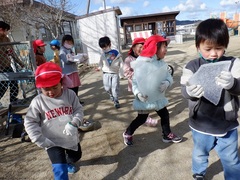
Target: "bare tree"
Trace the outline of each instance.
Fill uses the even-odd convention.
[[[48,30],[53,38],[58,38],[61,26],[63,21],[67,20],[74,17],[74,15],[68,12],[72,10],[73,7],[70,0],[41,0],[37,1],[31,0],[6,0],[6,2],[0,3],[0,7],[1,13],[2,18],[7,21],[12,25],[16,26],[20,24],[24,24],[39,29],[43,27]]]
[[[24,1],[22,0],[4,0],[0,2],[0,13],[1,11],[0,18],[2,19],[8,23],[13,27],[18,26],[22,23],[21,22],[19,18],[21,13],[21,6],[23,5]]]

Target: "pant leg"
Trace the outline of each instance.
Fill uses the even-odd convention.
[[[145,123],[149,114],[150,113],[146,114],[139,114],[138,112],[138,115],[131,123],[128,127],[126,131],[127,134],[130,135],[134,134],[135,130],[140,126]]]
[[[169,113],[166,107],[164,107],[164,108],[157,111],[156,111],[159,116],[160,116],[161,120],[162,133],[165,135],[169,135],[167,134],[171,133],[170,124],[169,117]]]
[[[193,174],[200,174],[204,175],[206,174],[206,170],[208,166],[208,162],[209,152],[213,149],[216,144],[216,137],[210,135],[206,135],[198,132],[194,130],[192,130],[192,136],[194,144],[193,152],[192,153],[192,168]]]
[[[67,163],[65,149],[60,147],[53,147],[48,149],[47,148],[47,152],[50,159],[52,163],[52,165],[54,177],[55,180],[68,180],[68,174]]]
[[[78,161],[82,156],[81,146],[79,142],[78,145],[78,150],[76,151],[70,150],[66,150],[67,158],[67,162],[70,163],[74,163]]]
[[[217,138],[217,144],[215,148],[218,154],[223,166],[225,180],[239,180],[240,178],[240,162],[238,154],[238,133],[237,129],[230,131],[223,137],[221,137]]]
[[[54,180],[69,180],[68,175],[68,165],[66,164],[52,164],[52,169],[54,176]]]
[[[112,90],[111,92],[112,85],[111,87],[112,83],[112,79],[111,74],[105,73],[103,75],[103,85],[105,90],[109,95],[111,98],[112,94]]]
[[[112,74],[112,84],[111,88],[112,86],[111,90],[115,101],[118,101],[120,87],[120,83],[119,76],[118,74]]]

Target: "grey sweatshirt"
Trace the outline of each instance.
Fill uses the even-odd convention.
[[[59,146],[70,149],[76,149],[77,145],[79,141],[78,135],[75,137],[65,135],[63,132],[65,126],[70,120],[80,126],[83,120],[83,108],[79,102],[78,98],[72,90],[65,89],[60,97],[55,98],[51,98],[44,95],[45,94],[40,94],[33,99],[30,105],[24,120],[24,125],[27,132],[32,142],[43,148],[47,148],[54,145]],[[51,143],[49,145],[49,139]]]

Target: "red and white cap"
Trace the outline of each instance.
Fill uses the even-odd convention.
[[[145,40],[143,37],[138,37],[140,38],[135,38],[132,43],[132,47],[131,47],[128,53],[130,55],[132,51],[132,48],[134,45],[139,44],[144,44]]]
[[[52,62],[47,62],[37,67],[35,74],[35,80],[36,86],[37,88],[50,87],[57,85],[60,81],[62,77],[62,70],[60,66]]]
[[[157,43],[160,42],[165,42],[169,43],[170,41],[170,40],[159,35],[153,35],[151,36],[145,41],[142,52],[141,52],[140,56],[149,57],[151,57],[156,54],[157,50]]]
[[[46,45],[43,40],[39,39],[38,39],[34,41],[33,40],[33,45],[34,53],[36,53],[37,47],[39,47],[46,46]]]

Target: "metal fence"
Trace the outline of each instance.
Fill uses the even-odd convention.
[[[1,43],[0,44],[0,97],[2,106],[7,106],[11,103],[13,105],[24,105],[28,100],[32,96],[36,95],[35,81],[34,80],[35,62],[32,57],[33,57],[31,52],[32,50],[30,41],[25,42]]]
[[[13,117],[12,111],[13,107],[28,107],[33,97],[37,96],[37,90],[35,86],[34,73],[36,68],[36,64],[34,58],[31,43],[32,42],[26,41],[22,42],[12,42],[0,43],[0,102],[0,106],[8,108],[8,115],[6,127],[8,131],[9,122],[10,124]]]

